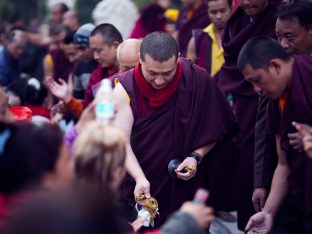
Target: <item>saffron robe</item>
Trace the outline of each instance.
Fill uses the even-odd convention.
[[[275,26],[277,9],[280,4],[281,0],[269,0],[268,6],[262,11],[256,19],[251,19],[240,6],[233,13],[227,23],[224,31],[223,44],[225,62],[219,72],[215,75],[215,79],[227,97],[230,93],[233,97],[233,109],[239,122],[241,130],[240,134],[236,138],[238,167],[237,170],[237,185],[236,189],[237,193],[238,225],[239,229],[244,230],[247,223],[254,210],[251,200],[253,189],[254,138],[256,117],[258,106],[258,94],[254,92],[251,84],[246,81],[237,67],[237,59],[240,51],[245,42],[249,39],[258,36],[266,36],[275,37]]]
[[[176,29],[179,33],[178,38],[179,49],[182,57],[186,57],[186,55],[188,44],[192,36],[192,30],[197,29],[202,29],[206,27],[206,26],[210,24],[210,19],[209,19],[207,10],[208,8],[206,4],[204,4],[198,8],[193,14],[189,20],[188,17],[189,11],[187,8],[183,8],[179,11],[179,15],[178,19],[176,23]]]
[[[131,145],[140,165],[151,185],[151,194],[159,202],[160,224],[164,222],[169,214],[178,209],[184,201],[193,199],[196,189],[202,186],[203,178],[203,172],[205,169],[205,160],[209,155],[207,155],[199,166],[196,176],[188,181],[184,181],[179,179],[174,179],[169,176],[167,168],[169,162],[173,159],[178,159],[182,161],[193,151],[201,147],[214,142],[219,142],[233,131],[237,125],[236,120],[223,94],[212,80],[207,71],[193,64],[189,61],[181,58],[180,61],[182,68],[183,74],[177,90],[166,103],[159,107],[153,109],[149,107],[148,100],[143,97],[145,105],[149,110],[144,116],[140,113],[138,100],[139,94],[139,90],[134,78],[134,74],[133,69],[127,72],[119,75],[119,80],[121,84],[127,92],[130,98],[130,103],[134,117],[134,122],[131,135]],[[127,176],[124,181],[124,190],[125,194],[130,200],[134,200],[133,193],[135,184],[131,177]]]
[[[281,139],[281,149],[287,153],[287,162],[291,170],[291,173],[288,179],[291,187],[299,192],[304,201],[305,212],[304,227],[305,233],[312,233],[312,160],[308,158],[304,152],[299,152],[292,147],[289,143],[289,139],[287,134],[296,132],[295,128],[291,125],[293,121],[310,125],[312,125],[312,89],[311,91],[312,83],[311,77],[312,71],[312,56],[294,56],[295,61],[293,67],[291,86],[287,92],[287,96],[284,110],[280,111],[278,100],[270,100],[268,111],[268,120],[270,129],[276,134],[280,135]]]

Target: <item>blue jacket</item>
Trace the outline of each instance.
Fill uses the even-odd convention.
[[[19,66],[17,61],[11,57],[7,49],[5,48],[4,47],[2,51],[0,51],[0,86],[6,86],[14,80],[19,78],[20,76]]]

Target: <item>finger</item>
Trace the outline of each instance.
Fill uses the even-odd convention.
[[[180,179],[184,180],[188,180],[194,176],[188,172],[184,173],[178,172],[176,170],[177,177]]]
[[[259,206],[260,210],[258,211],[262,210],[265,204],[265,200],[266,201],[263,197],[263,199],[260,199],[260,208]]]
[[[58,80],[61,85],[63,85],[67,84],[63,79],[59,78]]]
[[[257,198],[254,202],[253,200],[253,205],[256,212],[259,212],[260,211],[259,206],[260,208],[260,203],[258,199]]]
[[[249,220],[245,228],[245,231],[248,231],[246,232],[250,231],[253,226],[253,222],[254,223],[252,218],[250,219]]]
[[[180,171],[179,172],[183,170],[187,165],[185,162],[183,162],[177,167],[176,171]]]

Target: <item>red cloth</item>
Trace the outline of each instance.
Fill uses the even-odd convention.
[[[139,63],[134,69],[134,75],[135,81],[140,91],[144,97],[148,98],[150,107],[155,108],[159,107],[168,101],[171,96],[177,89],[181,79],[182,75],[182,68],[179,62],[177,64],[177,68],[176,73],[173,79],[172,80],[165,88],[158,90],[154,88],[146,81],[144,77],[141,69],[141,65]]]
[[[13,116],[17,121],[26,121],[31,120],[32,116],[32,110],[25,106],[16,106],[9,108],[9,109]]]
[[[82,100],[82,104],[84,108],[88,106],[94,99],[92,88],[94,85],[98,83],[105,78],[107,78],[111,76],[117,72],[118,70],[116,67],[104,68],[100,65],[98,65],[96,69],[91,73],[89,81],[87,88],[85,92],[85,96],[83,102]]]
[[[48,108],[41,106],[34,106],[28,105],[27,107],[32,111],[32,115],[34,116],[37,115],[42,116],[48,119],[50,119],[50,110]]]

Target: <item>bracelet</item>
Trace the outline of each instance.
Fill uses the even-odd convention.
[[[201,160],[202,159],[200,154],[196,152],[191,152],[193,153],[189,153],[191,154],[187,157],[192,157],[193,158],[197,161],[197,165],[200,164]]]

